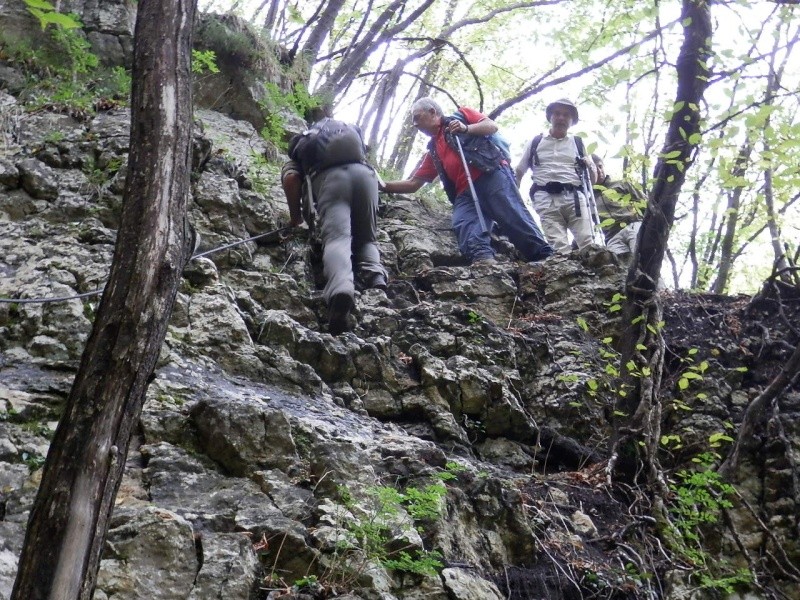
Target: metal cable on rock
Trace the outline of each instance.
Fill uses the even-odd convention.
[[[54,303],[90,297],[102,294],[105,288],[102,289],[69,296],[49,298],[0,298],[0,303],[14,304]],[[286,226],[277,229],[215,248],[206,251],[192,256],[187,263],[192,260],[223,250],[272,235],[278,236],[280,241],[283,241],[281,234],[292,228]]]

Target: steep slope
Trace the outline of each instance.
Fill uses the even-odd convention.
[[[798,471],[800,394],[794,387],[766,414],[763,441],[742,467],[735,508],[717,523],[693,525],[686,515],[675,518],[706,538],[706,555],[681,554],[660,544],[650,509],[654,496],[641,482],[608,483],[605,468],[610,416],[615,316],[624,269],[602,248],[529,266],[499,237],[500,264],[470,268],[462,263],[449,228],[449,207],[424,194],[417,198],[381,197],[380,244],[391,279],[388,289],[359,292],[352,333],[329,336],[319,289],[319,249],[307,231],[281,232],[288,217],[278,183],[279,160],[250,124],[209,110],[197,110],[191,219],[200,234],[199,255],[188,268],[130,455],[100,573],[96,598],[124,599],[340,597],[354,599],[712,598],[696,574],[732,578],[739,568],[755,566],[763,579],[738,587],[757,597],[798,597]],[[112,255],[128,148],[128,113],[124,108],[72,116],[44,110],[27,114],[9,94],[0,92],[0,118],[7,142],[0,155],[0,298],[20,299],[0,302],[0,598],[8,598],[40,467],[75,371]],[[778,370],[796,343],[797,296],[746,298],[665,296],[668,357],[664,389],[663,462],[677,497],[692,490],[696,519],[713,511],[678,473],[700,455],[712,465],[744,408]]]

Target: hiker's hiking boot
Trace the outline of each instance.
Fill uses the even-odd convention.
[[[387,290],[387,283],[386,279],[383,275],[379,274],[375,274],[368,280],[365,286],[365,289],[372,289]]]
[[[495,265],[497,262],[495,258],[491,256],[487,256],[485,257],[481,257],[474,260],[471,264],[471,266],[484,266]]]
[[[352,296],[346,293],[334,294],[330,301],[328,309],[328,327],[329,331],[332,335],[337,336],[347,330],[348,326],[348,318],[354,306],[354,300]]]
[[[543,263],[555,255],[554,251],[547,251],[537,254],[532,260],[528,261],[528,265],[534,265]]]

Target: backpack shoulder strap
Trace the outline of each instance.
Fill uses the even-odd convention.
[[[575,135],[574,138],[578,153],[578,157],[583,158],[585,155],[585,147],[582,138],[579,136]]]
[[[538,154],[537,149],[543,138],[543,134],[537,134],[533,139],[531,143],[530,166],[531,170],[533,170],[535,165],[539,167],[540,163]]]
[[[467,118],[465,114],[459,109],[450,117],[462,122],[463,123],[467,124]]]

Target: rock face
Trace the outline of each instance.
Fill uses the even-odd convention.
[[[705,560],[722,564],[718,571],[659,545],[645,487],[608,483],[605,471],[613,394],[605,387],[614,358],[610,342],[625,269],[602,248],[527,266],[503,238],[497,238],[498,265],[470,267],[463,264],[450,231],[450,208],[430,198],[381,197],[381,253],[391,276],[388,289],[358,292],[353,330],[335,338],[326,332],[326,311],[320,296],[319,248],[307,231],[244,241],[279,229],[288,217],[279,183],[280,163],[261,160],[273,151],[249,122],[198,109],[191,220],[200,234],[199,256],[188,267],[127,464],[103,557],[95,598],[174,600],[300,598],[487,600],[497,598],[716,598],[691,572],[715,573],[717,590],[749,561],[763,560],[759,586],[733,582],[729,586],[749,598],[800,597],[797,590],[800,427],[800,391],[792,388],[765,416],[762,441],[743,463],[728,519],[697,529],[707,542]],[[43,459],[70,387],[112,258],[128,149],[128,110],[114,109],[83,119],[42,111],[27,115],[10,95],[0,92],[0,122],[14,115],[13,143],[0,150],[0,297],[20,300],[0,303],[0,598],[8,599]],[[796,345],[797,300],[678,296],[665,296],[667,359],[664,382],[663,465],[673,486],[681,487],[680,469],[705,452],[726,453],[724,437]]]

